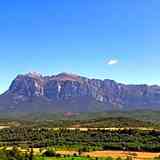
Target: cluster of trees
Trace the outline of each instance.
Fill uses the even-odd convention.
[[[147,131],[132,129],[128,129],[112,131],[104,130],[95,130],[81,131],[77,129],[78,130],[70,130],[64,129],[56,130],[41,128],[7,128],[9,129],[4,129],[0,130],[0,146],[11,146],[15,145],[22,146],[33,147],[38,148],[51,146],[64,147],[82,149],[83,151],[98,150],[105,150],[109,149],[118,150],[122,150],[143,151],[156,151],[154,152],[160,151],[160,131],[153,130],[151,131]]]

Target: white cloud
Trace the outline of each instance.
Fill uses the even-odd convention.
[[[114,65],[118,63],[120,61],[117,59],[109,59],[111,60],[107,61],[107,64],[110,65]]]

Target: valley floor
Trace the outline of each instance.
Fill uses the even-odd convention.
[[[142,152],[126,151],[119,151],[110,150],[106,151],[99,151],[85,152],[81,153],[81,156],[86,157],[96,158],[96,157],[100,158],[104,158],[111,157],[115,159],[119,158],[120,157],[124,159],[128,157],[132,157],[132,159],[137,160],[148,160],[156,158],[154,157],[158,157],[160,156],[160,152]],[[74,154],[78,155],[78,152],[76,151],[57,151],[56,153],[60,154],[61,155],[68,155],[73,156]]]
[[[78,151],[70,150],[64,150],[54,151],[54,148],[53,151],[54,153],[59,156],[54,157],[54,156],[49,157],[41,156],[47,151],[47,147],[46,150],[44,147],[41,151],[41,148],[33,148],[33,153],[35,156],[35,160],[73,160],[97,160],[98,157],[98,160],[119,160],[120,157],[123,160],[160,160],[160,152],[144,152],[126,151],[120,151],[111,150],[101,151],[97,151],[83,152],[79,153]],[[24,149],[18,148],[19,151],[23,153],[29,152],[28,151],[28,149]],[[9,150],[12,150],[13,147],[8,147],[5,149]],[[3,150],[3,146],[1,149]],[[2,159],[0,158],[0,160],[4,160]],[[51,147],[50,150],[52,150]]]

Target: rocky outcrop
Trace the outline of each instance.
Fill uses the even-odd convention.
[[[43,76],[39,74],[35,73],[31,73],[24,75],[18,75],[11,85],[8,91],[2,95],[5,96],[9,95],[15,100],[16,98],[16,104],[21,103],[23,101],[27,101],[32,99],[32,102],[34,102],[34,98],[38,98],[37,97],[45,99],[46,103],[51,103],[57,101],[61,102],[68,101],[72,101],[80,97],[82,102],[77,103],[83,103],[83,98],[90,98],[100,103],[106,104],[106,110],[109,105],[111,109],[112,108],[123,109],[129,109],[150,108],[148,107],[155,108],[160,108],[160,86],[136,85],[126,85],[118,83],[112,80],[104,79],[106,80],[91,79],[72,74],[62,73],[57,75],[51,76]]]

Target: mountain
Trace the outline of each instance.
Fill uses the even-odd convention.
[[[136,85],[127,85],[115,82],[115,81],[107,79],[103,80],[95,79],[91,79],[77,75],[65,73],[61,73],[57,75],[49,76],[43,76],[37,73],[30,73],[23,75],[19,75],[14,79],[9,88],[5,93],[0,96],[0,112],[9,112],[13,111],[22,112],[93,112],[97,111],[118,110],[124,110],[133,109],[131,110],[140,109],[160,109],[160,86]]]

